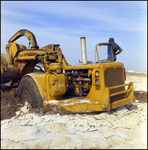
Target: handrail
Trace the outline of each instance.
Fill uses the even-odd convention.
[[[128,84],[116,85],[118,86],[109,87],[109,89],[113,89],[126,86],[129,85],[131,85],[131,83],[126,83]]]
[[[121,94],[133,91],[131,90],[125,90],[123,91],[111,94],[110,93],[110,97]]]
[[[109,90],[116,89],[117,88],[124,87],[128,85],[128,86],[127,90],[125,90],[111,94],[110,93],[110,97],[121,94],[131,92],[133,90],[129,89],[129,86],[133,85],[132,84],[132,82],[129,83],[120,85],[119,85],[111,87],[109,87]]]
[[[95,50],[97,54],[98,62],[99,64],[100,62],[98,53],[97,46],[100,45],[100,44],[96,44],[95,48],[97,49]],[[114,57],[112,47],[111,45],[107,45],[109,46],[111,47],[111,49],[113,61],[114,63]],[[101,45],[107,46],[103,44],[102,44]],[[96,59],[96,55],[95,54],[95,59]],[[95,60],[95,61],[96,61],[96,60]]]

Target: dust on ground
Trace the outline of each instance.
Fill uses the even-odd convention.
[[[9,119],[14,116],[15,116],[15,112],[21,109],[22,106],[24,106],[24,102],[21,99],[21,98],[18,93],[18,86],[16,85],[12,86],[14,87],[9,87],[11,86],[5,84],[1,84],[1,120],[5,119]],[[135,90],[134,93],[136,100],[140,100],[137,102],[146,103],[147,103],[147,92],[145,91],[139,90]],[[46,109],[42,108],[32,108],[31,107],[30,112],[38,113],[42,115],[46,113],[48,113]],[[131,76],[135,75],[140,77],[145,76],[146,76],[146,74],[140,73],[131,72],[127,72],[127,76]]]

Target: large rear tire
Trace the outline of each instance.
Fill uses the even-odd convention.
[[[43,105],[43,100],[40,94],[37,86],[34,80],[29,76],[26,76],[22,78],[18,88],[19,95],[20,95],[23,101],[26,101],[32,105],[32,107],[42,107]]]

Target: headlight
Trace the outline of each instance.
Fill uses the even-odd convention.
[[[99,84],[99,80],[95,80],[96,87],[97,86],[99,86],[100,82]]]
[[[95,73],[96,78],[97,77],[99,76],[99,72],[97,70]]]

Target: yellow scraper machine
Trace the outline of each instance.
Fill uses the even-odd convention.
[[[12,83],[19,82],[18,90],[22,100],[30,102],[33,107],[39,107],[43,106],[48,109],[52,111],[67,112],[77,112],[110,111],[110,110],[133,102],[134,95],[133,84],[132,82],[125,84],[126,76],[126,72],[122,62],[100,61],[97,48],[98,44],[95,46],[96,50],[95,62],[90,64],[87,62],[86,49],[86,44],[85,37],[80,38],[82,58],[82,64],[77,65],[73,66],[69,66],[63,54],[59,44],[50,44],[44,47],[40,48],[37,44],[36,38],[33,33],[24,29],[17,32],[8,42],[6,46],[6,51],[8,55],[8,63],[5,63],[1,58],[1,82],[5,83],[8,82]],[[13,41],[17,40],[20,36],[25,36],[28,38],[30,47],[27,48],[26,46],[18,44]],[[112,52],[112,46],[111,49]]]

